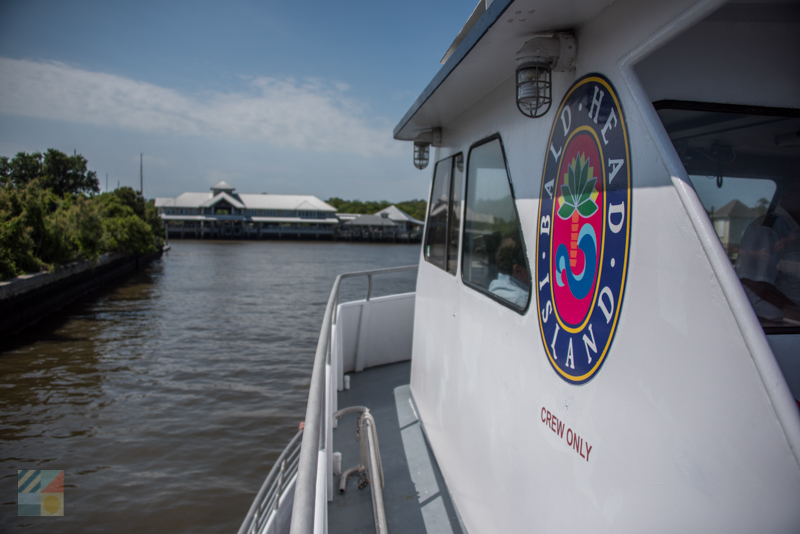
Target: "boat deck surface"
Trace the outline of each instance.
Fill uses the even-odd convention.
[[[338,409],[356,405],[367,406],[375,419],[385,482],[383,493],[388,531],[392,534],[418,533],[437,534],[463,534],[460,522],[437,463],[411,405],[409,393],[410,361],[406,361],[372,368],[350,375],[350,389],[338,393]],[[346,493],[338,493],[339,477],[334,477],[334,500],[328,504],[328,533],[333,534],[375,532],[370,486],[358,490],[358,474],[348,480]],[[334,451],[342,452],[342,472],[359,464],[359,444],[356,440],[356,414],[343,416],[333,433]]]

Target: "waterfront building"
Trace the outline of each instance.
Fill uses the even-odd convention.
[[[392,205],[372,215],[364,214],[337,214],[341,222],[337,231],[336,238],[347,240],[406,242],[419,241],[425,223],[415,219],[395,206]]]
[[[722,244],[732,261],[735,261],[738,255],[739,246],[746,229],[760,214],[744,204],[739,200],[735,198],[717,210],[709,214],[715,230]]]
[[[412,217],[407,213],[401,210],[394,205],[392,205],[374,214],[382,217],[386,217],[393,222],[399,227],[399,231],[405,233],[416,234],[420,233],[425,223]]]
[[[224,238],[243,239],[285,238],[308,239],[331,239],[339,222],[333,207],[312,195],[248,194],[235,192],[235,188],[223,181],[210,188],[210,193],[186,192],[174,198],[156,198],[155,202],[169,238],[220,239]]]
[[[398,226],[386,216],[360,214],[354,219],[342,223],[340,227],[338,237],[343,239],[356,240],[376,241],[395,240],[399,237]]]

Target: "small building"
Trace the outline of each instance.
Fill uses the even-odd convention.
[[[379,241],[396,240],[398,233],[398,226],[387,217],[384,217],[377,215],[360,215],[354,219],[343,223],[341,226],[339,237],[354,240]]]
[[[364,214],[337,214],[341,222],[336,234],[336,239],[363,241],[402,242],[411,242],[420,240],[424,223],[415,219],[403,211],[392,205],[372,215]]]
[[[335,208],[314,196],[308,195],[246,194],[235,193],[235,188],[223,181],[211,188],[209,193],[186,192],[174,198],[156,198],[155,202],[169,238],[222,239],[229,238],[238,239],[286,238],[331,239],[339,222],[336,216]]]
[[[731,260],[735,261],[743,235],[750,223],[758,217],[758,213],[735,198],[717,210],[710,214],[715,230]]]
[[[415,234],[419,234],[424,226],[425,223],[414,218],[405,212],[393,205],[392,205],[374,214],[382,217],[386,216],[399,227],[399,231],[403,233]]]

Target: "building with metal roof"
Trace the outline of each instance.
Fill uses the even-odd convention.
[[[754,210],[748,207],[736,198],[718,209],[709,214],[716,232],[730,258],[736,258],[738,255],[738,251],[743,235],[748,227],[760,214]]]
[[[424,224],[392,205],[372,215],[366,214],[351,214],[347,217],[338,216],[342,222],[337,233],[337,238],[351,240],[406,242],[417,241],[421,235],[421,230]]]
[[[385,216],[397,225],[401,227],[403,231],[409,231],[418,230],[424,227],[424,222],[416,219],[407,213],[393,205],[390,206],[374,214],[383,217]]]
[[[338,222],[334,207],[311,195],[243,194],[235,193],[235,188],[226,182],[222,181],[211,188],[210,193],[186,192],[174,198],[156,198],[155,203],[170,238],[228,238],[247,239],[292,237],[301,238],[306,237],[311,238],[332,237]]]

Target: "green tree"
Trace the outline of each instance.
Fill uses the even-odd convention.
[[[12,159],[0,157],[0,279],[12,278],[24,273],[54,268],[66,262],[84,259],[95,259],[103,252],[119,252],[143,254],[157,251],[163,241],[163,227],[153,200],[147,202],[141,194],[128,187],[100,195],[86,196],[98,192],[95,174],[86,170],[86,160],[81,156],[68,156],[50,149],[45,155],[20,153]]]
[[[6,187],[7,186],[19,188],[24,187],[32,181],[42,175],[43,155],[39,152],[28,154],[24,152],[20,152],[11,160],[7,157],[0,158],[0,186]]]
[[[146,253],[155,252],[163,239],[163,227],[153,201],[147,203],[140,193],[128,187],[123,187],[111,193],[100,195],[95,199],[99,207],[104,233],[103,248],[108,251],[114,251],[136,253]]]
[[[325,201],[341,213],[374,214],[392,205],[391,203],[385,200],[375,201],[344,200],[338,197],[333,197]],[[394,204],[398,208],[419,220],[424,221],[426,216],[427,204],[425,200],[410,200]]]
[[[25,187],[35,179],[41,179],[41,184],[43,188],[52,190],[55,194],[61,197],[67,194],[95,194],[99,192],[99,182],[94,171],[88,171],[86,158],[81,155],[70,156],[55,149],[49,148],[44,155],[39,152],[28,153],[20,152],[12,159],[5,157],[0,158],[0,186],[19,188]]]
[[[36,272],[46,265],[38,256],[46,229],[45,219],[49,209],[50,199],[48,193],[39,187],[35,181],[27,187],[19,189],[10,187],[0,187],[0,278],[5,279],[14,277],[27,272]]]
[[[69,156],[57,150],[50,148],[44,155],[42,168],[43,182],[44,186],[53,190],[55,194],[62,197],[66,194],[95,194],[99,192],[99,182],[96,177],[96,172],[87,170],[87,159],[80,155]]]
[[[415,200],[404,201],[396,204],[396,207],[400,209],[416,219],[424,222],[426,217],[427,209],[427,203],[425,200],[417,199]]]

